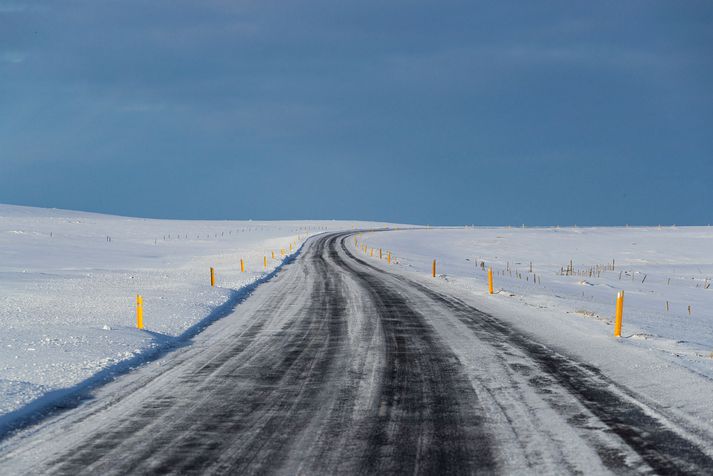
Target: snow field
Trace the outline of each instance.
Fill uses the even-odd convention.
[[[406,273],[430,278],[433,258],[437,260],[437,282],[486,298],[483,302],[502,312],[514,302],[522,309],[530,308],[533,319],[547,315],[539,324],[574,327],[588,335],[612,338],[616,296],[619,290],[625,291],[622,344],[650,350],[673,362],[713,377],[713,245],[713,229],[705,227],[586,228],[434,228],[367,233],[358,236],[359,244],[393,253],[393,266]],[[487,267],[493,267],[496,296],[487,296]],[[361,252],[363,256],[373,259],[370,254]]]

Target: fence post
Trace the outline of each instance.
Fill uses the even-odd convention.
[[[138,329],[143,329],[143,300],[141,295],[137,294],[136,301],[136,325]]]
[[[616,302],[616,309],[615,324],[614,333],[615,337],[621,337],[621,333],[623,317],[624,294],[624,290],[618,292]]]

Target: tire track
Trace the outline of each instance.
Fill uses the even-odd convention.
[[[368,473],[469,474],[494,471],[496,466],[490,445],[492,438],[485,427],[483,414],[475,394],[457,359],[436,336],[423,317],[409,305],[405,297],[384,285],[377,275],[366,273],[344,260],[338,253],[333,256],[338,266],[357,279],[376,305],[380,324],[384,330],[386,359],[381,381],[381,393],[377,414],[365,426],[367,445],[365,450],[363,470]],[[343,252],[350,256],[342,238],[340,244]]]

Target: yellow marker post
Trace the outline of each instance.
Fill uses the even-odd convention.
[[[381,261],[382,257],[382,250],[383,249],[379,248],[379,258]]]
[[[292,252],[292,243],[290,243],[289,246],[289,251]]]
[[[494,293],[493,280],[493,272],[491,267],[489,267],[488,270],[488,278],[489,294],[493,294]]]
[[[285,255],[285,249],[281,248],[280,251],[280,255],[283,256]]]
[[[210,282],[212,287],[215,286],[215,271],[213,267],[211,267],[210,270]]]
[[[387,263],[390,264],[391,262],[391,252],[388,252],[387,257]]]
[[[436,278],[436,260],[434,259],[432,263],[432,277]]]
[[[373,254],[374,250],[372,247],[370,250],[370,256],[373,257]]]
[[[143,301],[142,296],[137,294],[136,301],[136,325],[138,329],[143,329]]]
[[[614,333],[615,337],[621,337],[621,333],[623,317],[624,294],[624,290],[618,292],[616,302],[616,311]]]
[[[274,261],[275,258],[275,254],[274,250],[272,251],[271,252],[271,256]]]
[[[240,264],[241,272],[245,272],[245,268],[244,261],[243,259],[240,259]]]
[[[268,257],[264,256],[264,268],[267,268],[267,258]]]

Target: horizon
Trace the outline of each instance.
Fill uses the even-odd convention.
[[[367,220],[359,218],[280,218],[268,220],[257,218],[227,218],[223,219],[187,218],[178,218],[112,214],[99,211],[50,207],[40,207],[9,203],[0,203],[0,207],[5,206],[32,208],[40,210],[54,210],[62,212],[96,214],[124,218],[131,218],[151,220],[186,221],[216,221],[272,222],[305,221],[315,222],[319,221],[330,222],[367,222],[411,226],[419,228],[433,227],[438,228],[496,228],[515,229],[519,228],[530,229],[536,229],[619,228],[700,228],[712,227],[710,223],[697,225],[669,223],[651,224],[628,224],[618,225],[596,224],[484,224],[465,223],[461,224],[447,224],[437,225],[425,223],[390,222],[376,220]]]

